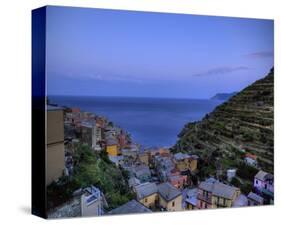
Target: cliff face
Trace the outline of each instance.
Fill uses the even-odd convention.
[[[264,170],[273,173],[273,154],[274,148],[273,144],[274,112],[273,104],[274,100],[274,71],[272,68],[267,76],[257,81],[232,97],[227,101],[220,105],[212,112],[204,117],[201,121],[187,124],[179,135],[179,138],[173,150],[198,154],[203,160],[213,160],[213,162],[220,162],[221,166],[225,168],[233,166],[242,161],[246,153],[256,154],[259,167]]]

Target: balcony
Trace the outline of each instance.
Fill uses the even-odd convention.
[[[209,204],[212,204],[212,196],[210,195],[207,196],[202,194],[198,194],[197,197],[198,199],[206,202]]]

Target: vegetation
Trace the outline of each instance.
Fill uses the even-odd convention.
[[[255,168],[244,163],[241,163],[238,168],[237,171],[237,176],[238,176],[243,179],[253,181],[255,175],[256,175],[258,171],[259,170]]]
[[[233,177],[230,183],[232,183],[230,184],[236,187],[240,187],[241,185],[241,183],[239,179],[235,177]]]
[[[220,105],[212,112],[208,114],[200,121],[186,124],[178,136],[178,141],[172,149],[173,153],[180,152],[186,152],[196,154],[204,160],[202,168],[204,170],[199,174],[202,178],[210,172],[214,175],[213,163],[219,161],[223,170],[230,168],[235,168],[239,167],[238,172],[240,178],[249,180],[257,170],[239,164],[243,161],[246,151],[257,156],[258,164],[261,169],[273,174],[273,151],[274,147],[273,142],[273,114],[274,110],[273,106],[274,88],[274,70],[272,69],[267,76],[257,81],[232,97],[227,101]]]
[[[248,182],[245,183],[241,185],[243,186],[240,186],[241,192],[246,195],[250,193],[252,190],[252,183]]]
[[[99,188],[104,194],[108,203],[108,210],[115,208],[124,203],[134,198],[134,195],[131,191],[128,186],[128,176],[127,172],[115,166],[115,164],[111,163],[107,156],[107,154],[103,152],[99,153],[91,151],[88,146],[83,145],[78,147],[73,157],[75,166],[74,172],[72,176],[68,177],[62,177],[58,183],[53,183],[47,187],[48,204],[48,208],[52,208],[61,204],[71,199],[73,192],[78,189],[87,187],[93,185]]]

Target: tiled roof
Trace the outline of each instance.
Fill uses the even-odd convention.
[[[114,138],[110,138],[106,140],[106,144],[109,145],[117,145],[118,143],[118,141]]]
[[[145,182],[147,183],[138,184],[140,185],[135,186],[135,190],[136,190],[137,197],[139,200],[151,195],[155,193],[157,193],[157,187],[155,183]]]
[[[174,155],[175,160],[179,161],[177,160],[183,160],[187,158],[190,158],[190,155],[179,152],[179,153],[174,154]]]
[[[255,175],[255,178],[260,180],[264,181],[268,179],[273,179],[273,175],[268,173],[261,170]]]
[[[252,192],[250,192],[247,197],[249,197],[247,198],[255,201],[261,204],[263,203],[263,198],[260,196]]]
[[[179,153],[174,154],[174,159],[177,160],[177,161],[191,158],[192,159],[198,159],[198,156],[194,155],[191,155],[184,153],[179,152]]]
[[[145,165],[140,165],[134,168],[134,172],[137,177],[145,175],[149,175],[150,177],[151,173],[149,167]]]
[[[199,184],[199,188],[206,191],[211,192],[213,191],[213,183],[204,181]]]
[[[147,208],[143,205],[135,200],[132,200],[120,206],[119,207],[114,209],[107,213],[110,214],[123,214],[140,213],[148,213],[152,212],[151,210]]]
[[[220,182],[216,182],[212,183],[208,182],[201,182],[199,186],[199,188],[209,192],[213,192],[211,193],[216,196],[225,198],[229,199],[233,199],[232,198],[237,190],[239,190],[238,188],[224,184]]]
[[[176,188],[172,185],[170,183],[166,182],[167,183],[163,183],[159,185],[158,186],[158,192],[166,201],[170,201],[175,198],[179,196],[180,194],[181,196],[181,192]]]
[[[238,188],[224,184],[223,183],[217,182],[218,183],[214,183],[213,195],[229,199],[232,199],[236,191],[238,191]]]

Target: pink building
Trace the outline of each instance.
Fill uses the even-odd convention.
[[[173,169],[172,169],[170,174],[168,178],[168,181],[175,187],[179,189],[182,189],[183,188],[186,183],[187,185],[187,179],[188,179],[186,175],[181,175],[179,170],[175,168]]]
[[[125,135],[123,131],[122,130],[119,136],[118,135],[118,140],[120,148],[123,148],[127,145],[126,134]]]
[[[175,187],[179,189],[182,189],[187,182],[187,176],[185,175],[172,175],[174,176],[169,176],[168,179],[169,182]]]
[[[71,109],[72,113],[80,113],[80,108],[73,108]]]
[[[259,192],[263,192],[269,194],[273,194],[274,192],[274,184],[273,175],[268,173],[261,170],[255,176],[254,181],[254,185],[255,189]]]

